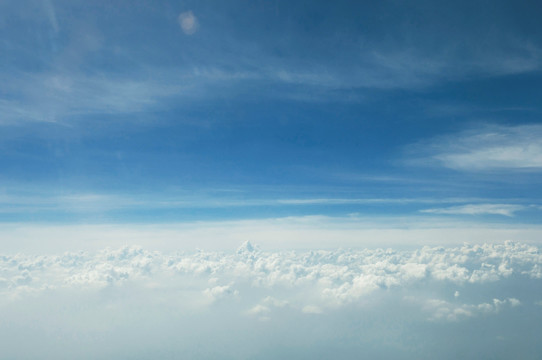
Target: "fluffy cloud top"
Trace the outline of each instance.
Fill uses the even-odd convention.
[[[289,299],[284,299],[301,309],[315,309],[314,301],[322,307],[336,307],[355,302],[379,290],[413,286],[420,283],[437,282],[460,285],[494,282],[514,276],[520,276],[532,279],[542,279],[542,257],[537,247],[511,242],[501,244],[467,245],[457,248],[434,248],[426,247],[413,251],[401,251],[378,249],[295,252],[262,252],[247,241],[234,253],[206,252],[167,254],[130,246],[114,250],[106,249],[94,254],[84,253],[68,253],[57,256],[46,256],[4,255],[0,257],[1,290],[7,300],[10,296],[45,290],[67,288],[104,288],[132,282],[148,285],[176,288],[180,285],[175,279],[191,278],[202,284],[202,295],[213,299],[241,295],[254,289],[265,291],[285,290]]]

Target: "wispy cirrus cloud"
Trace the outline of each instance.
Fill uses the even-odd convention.
[[[315,61],[300,67],[295,59],[279,58],[262,50],[247,54],[242,44],[235,44],[236,50],[241,54],[246,54],[242,60],[229,55],[216,62],[189,63],[176,67],[160,66],[142,63],[125,72],[104,71],[84,72],[79,70],[65,71],[63,64],[38,72],[16,70],[0,73],[6,95],[0,102],[1,117],[0,125],[28,121],[58,122],[74,116],[98,114],[129,114],[157,110],[167,110],[172,98],[176,101],[213,100],[224,97],[239,96],[249,99],[256,94],[264,98],[284,98],[302,101],[363,101],[363,95],[367,89],[391,90],[396,89],[418,89],[453,80],[458,81],[473,74],[482,75],[487,69],[494,68],[493,76],[537,70],[542,63],[541,51],[531,47],[528,52],[529,61],[510,61],[508,65],[489,66],[484,59],[479,59],[480,64],[467,63],[460,67],[438,54],[431,57],[409,50],[387,52],[377,48],[360,55],[355,63],[342,67],[328,64],[325,60]],[[451,167],[457,167],[469,160],[461,158],[461,154],[450,154],[440,159]],[[198,27],[196,18],[190,11],[181,16],[190,34]],[[506,155],[497,153],[479,155],[505,159]],[[519,150],[507,149],[508,153]]]
[[[442,208],[438,208],[419,210],[423,213],[436,214],[465,215],[500,215],[512,217],[516,212],[527,209],[527,207],[522,205],[504,204],[466,204],[468,205],[455,206]]]
[[[181,191],[165,193],[158,193],[150,191],[144,193],[122,192],[77,191],[62,190],[54,188],[40,189],[30,186],[5,185],[0,191],[0,213],[48,210],[70,211],[76,209],[80,211],[105,211],[113,209],[143,209],[172,208],[223,208],[262,207],[266,206],[277,207],[302,207],[321,206],[362,205],[393,205],[448,204],[485,201],[478,198],[447,198],[411,197],[382,198],[374,197],[291,197],[263,196],[258,189],[245,189],[243,198],[239,198],[236,189],[221,189],[218,193],[212,189],[201,189],[197,191]],[[233,197],[230,192],[235,192]]]
[[[416,155],[412,163],[439,165],[456,170],[467,171],[500,171],[510,169],[539,171],[542,167],[542,125],[496,126],[489,125],[481,128],[466,131],[456,134],[444,136],[433,140],[412,146],[410,150]]]
[[[159,82],[154,80],[112,78],[108,76],[89,76],[57,73],[37,74],[26,73],[15,76],[4,76],[6,88],[10,89],[10,99],[0,101],[0,109],[3,115],[1,119],[0,125],[18,124],[29,121],[50,122],[62,122],[74,116],[101,114],[129,114],[151,109],[157,102],[159,98],[170,96],[181,91],[181,87]]]
[[[120,211],[130,212],[144,211],[148,213],[165,210],[208,209],[215,209],[219,210],[232,209],[239,211],[250,208],[289,209],[311,209],[316,208],[324,215],[329,211],[346,206],[362,211],[368,208],[385,208],[391,206],[401,206],[411,216],[421,207],[433,206],[433,208],[419,210],[421,213],[432,214],[469,215],[494,214],[513,216],[517,211],[537,209],[541,206],[534,204],[488,204],[489,199],[479,198],[430,198],[426,197],[414,198],[355,198],[333,197],[277,198],[255,194],[251,197],[246,193],[243,199],[222,193],[218,195],[210,191],[201,190],[197,192],[184,191],[164,193],[155,193],[151,192],[135,194],[126,192],[122,193],[65,191],[51,189],[46,192],[30,188],[12,187],[0,192],[0,214],[22,215],[26,213],[41,214],[62,214],[75,213],[91,215],[97,213],[104,215]],[[351,216],[361,216],[361,213],[351,213]]]
[[[0,74],[4,84],[4,91],[10,95],[0,101],[0,110],[3,114],[0,118],[0,125],[20,124],[26,122],[66,122],[77,116],[95,115],[119,115],[140,113],[168,109],[168,101],[173,99],[185,101],[211,97],[220,97],[223,92],[219,89],[225,84],[232,86],[240,81],[257,79],[260,75],[253,73],[237,71],[224,71],[214,67],[195,67],[188,69],[172,69],[143,67],[135,74],[125,75],[112,73],[87,74],[76,72],[51,71],[38,73],[22,72]],[[212,93],[213,88],[219,88]]]
[[[250,56],[241,62],[231,58],[217,64],[199,65],[186,65],[182,67],[160,67],[144,64],[130,73],[103,72],[99,73],[67,72],[53,69],[38,73],[18,71],[0,74],[5,92],[9,95],[0,101],[1,118],[0,125],[32,121],[60,122],[75,116],[98,114],[120,115],[168,109],[173,99],[177,101],[212,100],[235,95],[250,99],[254,94],[266,98],[284,98],[302,101],[363,101],[364,90],[371,89],[393,90],[424,88],[443,81],[450,81],[446,77],[456,65],[438,59],[424,59],[420,54],[400,53],[386,54],[375,50],[364,57],[355,65],[348,65],[347,71],[316,62],[308,67],[300,68],[281,59],[268,59],[261,54]],[[541,149],[511,147],[502,151],[493,148],[481,149],[479,154],[471,154],[467,159],[462,153],[442,154],[438,159],[450,167],[479,167],[473,156],[493,158],[495,163],[510,161],[519,156],[536,156]],[[453,76],[457,80],[480,69],[468,65]],[[538,68],[534,64],[532,68],[510,69],[504,72],[524,72]],[[541,165],[536,162],[525,162],[526,166]]]
[[[390,23],[373,23],[370,16],[364,21],[357,17],[382,11],[365,4],[359,6],[354,19],[351,14],[340,14],[322,4],[313,5],[329,15],[329,23],[318,24],[315,28],[320,28],[318,42],[306,30],[305,23],[292,24],[288,17],[278,16],[269,23],[269,11],[262,12],[260,6],[248,7],[240,2],[219,10],[196,6],[168,16],[171,11],[167,6],[156,6],[157,11],[150,16],[145,7],[130,10],[131,19],[118,27],[115,21],[106,21],[100,12],[89,12],[80,4],[69,6],[61,2],[46,1],[38,10],[28,11],[28,6],[12,2],[3,4],[2,21],[12,18],[14,24],[27,31],[13,31],[16,36],[4,38],[2,50],[13,54],[13,60],[0,75],[5,96],[0,105],[1,114],[0,125],[24,120],[43,121],[58,121],[78,114],[122,114],[166,108],[171,97],[177,100],[200,98],[211,100],[219,96],[242,95],[245,99],[256,93],[262,97],[283,98],[305,101],[360,101],[367,90],[420,89],[443,83],[483,77],[525,73],[541,70],[542,50],[538,39],[503,21],[498,11],[490,16],[492,23],[501,24],[494,32],[476,22],[465,24],[466,28],[452,32],[446,25],[450,19],[464,19],[464,5],[450,6],[443,23],[428,21],[412,26],[410,16],[419,16],[417,7],[403,7],[390,19],[387,12],[382,13]],[[135,34],[142,27],[157,29],[150,39],[167,39],[163,41],[146,40],[145,48],[163,55],[164,61],[142,55],[139,40],[119,37],[119,27]],[[197,42],[182,41],[182,47],[167,45],[194,37],[201,19],[207,19],[205,33]],[[257,23],[261,21],[265,26],[246,31],[244,22],[234,21],[243,11]],[[25,56],[34,57],[41,73],[29,73],[21,64]],[[181,28],[183,39],[164,30],[163,23]],[[20,42],[39,45],[31,53],[17,50]],[[222,79],[210,79],[193,70],[199,67],[204,72],[221,74]],[[57,38],[54,42],[42,36],[44,24]],[[299,9],[291,8],[291,16],[307,20]],[[439,17],[443,9],[429,7],[428,13]],[[356,26],[360,21],[368,26],[366,35]],[[440,34],[444,31],[449,35],[443,43]],[[173,66],[167,61],[172,58],[180,60]],[[108,61],[93,63],[94,56]],[[63,73],[62,69],[72,69],[73,73]],[[128,40],[121,43],[110,38]]]

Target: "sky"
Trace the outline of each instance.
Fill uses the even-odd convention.
[[[0,2],[0,255],[0,293],[0,334],[10,334],[8,358],[82,357],[83,348],[89,358],[150,358],[163,348],[162,358],[175,358],[181,350],[197,358],[312,358],[316,356],[352,358],[362,350],[374,358],[433,358],[440,348],[451,358],[509,357],[534,358],[542,350],[528,330],[541,330],[531,319],[540,319],[540,252],[542,201],[542,5],[536,1],[281,1],[151,1],[7,0]],[[198,341],[177,343],[174,332],[193,337],[180,323],[197,324]],[[492,328],[476,345],[471,332]],[[40,313],[40,304],[58,304],[50,315]],[[52,337],[24,352],[18,345]],[[443,340],[455,335],[458,354]],[[357,266],[368,255],[362,251],[375,251],[366,267]],[[206,348],[206,338],[220,339],[216,348]],[[233,323],[241,339],[223,330]],[[38,319],[31,336],[25,339],[33,317]],[[277,262],[263,266],[258,260],[275,257]],[[513,338],[513,330],[522,328],[522,339]],[[126,344],[136,341],[141,346],[126,351]],[[151,335],[162,331],[170,334],[163,339]],[[138,318],[139,308],[150,309]],[[133,328],[148,325],[148,332]]]
[[[273,2],[138,2],[26,1],[4,1],[0,10],[0,76],[2,80],[0,107],[0,206],[3,222],[46,223],[167,223],[321,215],[343,217],[351,214],[421,218],[430,214],[446,219],[458,218],[484,222],[535,223],[540,214],[542,151],[539,93],[542,82],[542,29],[537,2],[456,2],[449,4],[426,2]]]

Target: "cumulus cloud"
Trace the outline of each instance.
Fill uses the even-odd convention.
[[[207,252],[200,251],[193,254],[169,254],[147,251],[139,247],[125,247],[114,250],[107,249],[94,254],[82,252],[53,256],[43,256],[5,255],[0,258],[0,273],[3,278],[5,293],[16,292],[22,288],[45,289],[87,286],[100,288],[131,282],[160,284],[164,286],[175,286],[174,277],[185,277],[199,279],[203,296],[215,300],[230,296],[243,296],[239,289],[265,291],[285,288],[290,299],[279,299],[269,296],[264,298],[262,306],[282,307],[288,304],[308,312],[321,307],[335,307],[355,302],[375,292],[393,288],[402,288],[429,281],[459,284],[497,282],[515,274],[535,279],[539,278],[542,257],[536,247],[513,242],[501,244],[467,245],[457,248],[434,248],[426,247],[413,251],[402,251],[378,249],[295,252],[263,252],[247,241],[235,253]]]
[[[363,343],[378,348],[377,355],[390,348],[404,352],[400,338],[423,333],[422,329],[431,329],[433,340],[440,327],[494,320],[506,323],[510,317],[521,316],[519,310],[540,309],[536,289],[540,288],[542,256],[538,247],[516,242],[448,247],[423,247],[412,250],[386,249],[350,249],[295,251],[264,251],[246,241],[240,248],[227,252],[196,251],[191,253],[150,251],[136,246],[52,255],[0,254],[0,332],[11,335],[33,330],[37,338],[51,339],[46,336],[51,326],[68,334],[74,334],[91,350],[112,347],[98,334],[106,334],[122,344],[124,338],[137,339],[138,351],[168,347],[184,353],[196,351],[191,358],[214,357],[209,353],[201,353],[205,339],[210,339],[232,357],[262,358],[269,341],[275,341],[275,348],[303,348],[307,354],[316,346],[329,343],[329,338],[341,336],[348,345],[353,333],[365,338]],[[112,353],[107,356],[89,350],[87,357],[113,358]],[[73,357],[81,357],[77,349],[71,349]],[[15,354],[17,350],[8,346],[7,354]],[[406,333],[396,327],[406,323]],[[248,338],[252,340],[244,345],[237,342]],[[411,358],[417,358],[416,352],[407,352]],[[45,358],[35,352],[31,358]],[[163,334],[159,341],[153,333]],[[384,329],[396,328],[397,334]],[[248,349],[254,353],[239,353]]]
[[[218,285],[213,287],[205,289],[203,293],[207,296],[213,301],[219,300],[219,299],[231,296],[236,296],[238,295],[238,291],[234,290],[232,290],[230,285],[224,285],[222,286]]]

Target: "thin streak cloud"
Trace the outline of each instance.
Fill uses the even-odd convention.
[[[510,169],[539,171],[542,167],[542,125],[521,125],[519,126],[489,126],[452,135],[443,136],[431,141],[411,146],[409,150],[420,157],[411,159],[410,163],[439,165],[456,170],[465,171],[505,171]]]
[[[436,214],[463,215],[499,215],[513,217],[516,212],[527,209],[528,207],[520,205],[504,204],[467,204],[469,205],[456,206],[444,208],[438,208],[419,210],[423,213]]]

